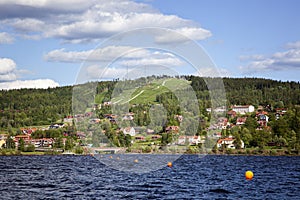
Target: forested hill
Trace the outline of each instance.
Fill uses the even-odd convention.
[[[68,115],[72,114],[72,86],[67,86],[65,87],[42,89],[25,89],[4,91],[0,91],[0,128],[28,126],[35,125],[49,124],[63,118]],[[226,92],[228,104],[251,104],[256,106],[261,105],[270,105],[274,108],[279,107],[284,107],[288,108],[296,105],[300,105],[300,84],[296,82],[284,82],[272,80],[256,78],[224,78],[223,80]],[[191,85],[197,93],[198,98],[202,100],[209,100],[209,94],[207,90],[207,87],[203,78],[192,76],[185,76],[186,80],[191,81]],[[106,94],[102,101],[109,99],[106,95],[110,95],[115,82],[100,82],[97,89],[97,93],[100,95]]]
[[[300,104],[300,82],[285,82],[259,78],[223,78],[223,81],[226,92],[228,104],[241,104],[264,105],[268,105],[283,107],[290,107],[294,105]],[[203,79],[198,77],[193,76],[189,76],[185,78],[193,82],[191,84],[195,91],[202,91],[206,89],[206,85]]]

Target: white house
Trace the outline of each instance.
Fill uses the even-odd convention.
[[[199,136],[179,136],[177,143],[179,145],[185,145],[186,143],[187,141],[189,145],[197,145],[202,142],[201,139],[201,137]]]
[[[134,128],[132,127],[127,127],[122,130],[125,135],[128,134],[131,136],[135,136],[136,134],[136,132]]]
[[[232,105],[232,110],[236,112],[237,113],[241,114],[245,114],[250,112],[254,112],[255,109],[254,106],[250,105],[234,105],[233,107]]]
[[[229,136],[229,137],[221,139],[219,139],[217,143],[217,147],[219,148],[223,147],[221,146],[224,145],[227,147],[225,148],[235,149],[235,147],[234,143],[235,139],[231,136]],[[241,148],[244,148],[244,143],[241,139]]]

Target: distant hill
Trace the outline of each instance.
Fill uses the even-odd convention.
[[[55,122],[67,116],[72,114],[72,86],[67,86],[63,87],[42,89],[24,89],[4,91],[0,91],[0,128],[15,127],[50,124]],[[300,86],[299,82],[286,82],[257,78],[223,78],[227,99],[227,104],[251,104],[256,106],[261,105],[269,105],[273,107],[290,107],[300,104]],[[170,93],[169,87],[174,84],[171,79],[164,82],[164,78],[158,78],[153,82],[141,87],[137,87],[131,93],[130,104],[141,104],[149,102],[156,102],[158,97],[166,93]],[[193,88],[196,93],[199,100],[203,102],[204,107],[209,107],[209,92],[203,78],[192,76],[183,76],[187,81],[182,81],[182,88],[186,87],[187,82]],[[105,82],[99,82],[96,89],[95,103],[101,104],[106,101],[110,101],[111,97],[116,81],[107,81]],[[209,78],[213,80],[215,78]]]

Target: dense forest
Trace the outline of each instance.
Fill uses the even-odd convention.
[[[73,86],[66,86],[64,87],[41,89],[34,89],[4,90],[0,91],[0,128],[3,130],[13,127],[44,125],[53,123],[69,115],[72,115],[72,96]],[[227,99],[227,105],[240,104],[251,104],[257,107],[260,105],[264,106],[269,105],[269,109],[282,108],[289,108],[293,109],[296,105],[300,105],[300,84],[296,82],[285,82],[266,79],[254,78],[223,78]],[[209,107],[209,92],[206,84],[203,78],[192,76],[185,76],[184,78],[189,81],[203,107]],[[95,102],[100,103],[110,100],[110,96],[117,81],[98,82],[96,92],[97,94]],[[163,95],[158,95],[157,100],[163,98]],[[97,100],[103,102],[97,102]]]

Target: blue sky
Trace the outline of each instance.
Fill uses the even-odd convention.
[[[142,1],[122,0],[111,1],[101,0],[74,0],[70,1],[48,0],[33,1],[27,0],[0,0],[0,89],[7,89],[25,87],[41,87],[69,85],[76,83],[77,76],[82,72],[82,62],[87,60],[94,48],[98,46],[97,63],[109,58],[113,58],[132,49],[131,44],[117,46],[112,43],[108,46],[100,46],[111,37],[124,31],[129,31],[139,28],[154,27],[171,29],[186,36],[200,45],[216,65],[221,76],[240,77],[261,77],[279,80],[300,81],[300,26],[298,25],[300,18],[299,8],[300,2],[296,0],[248,0],[244,1],[236,0],[187,0],[183,1],[175,0],[146,0]],[[135,67],[146,65],[150,66],[154,64],[164,66],[173,64],[178,73],[185,74],[193,73],[188,68],[179,58],[164,51],[144,49],[127,55],[125,59],[127,66],[134,63]],[[120,61],[119,66],[107,71],[103,76],[110,78],[120,76],[127,71]],[[171,45],[185,42],[172,35],[162,34],[158,43]],[[93,65],[93,71],[104,72]],[[209,72],[203,74],[210,76]]]

